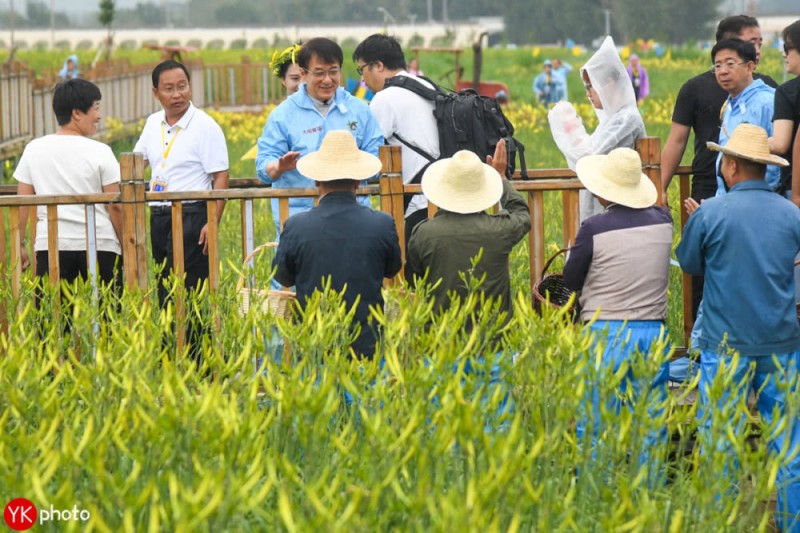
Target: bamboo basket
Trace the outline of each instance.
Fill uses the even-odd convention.
[[[252,305],[260,305],[259,312],[268,313],[278,317],[286,319],[291,318],[296,300],[296,296],[294,292],[286,290],[275,290],[246,287],[246,280],[249,262],[264,249],[277,247],[278,242],[268,242],[257,247],[247,256],[243,262],[242,272],[237,283],[236,291],[238,295],[240,315],[244,316],[248,313]]]

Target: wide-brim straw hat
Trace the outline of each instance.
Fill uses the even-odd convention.
[[[309,154],[299,159],[297,163],[297,170],[303,175],[313,180],[322,182],[343,179],[362,180],[367,179],[377,174],[381,169],[381,162],[376,156],[358,149],[355,139],[351,133],[345,130],[331,130],[325,136],[318,151]]]
[[[592,155],[581,158],[576,165],[576,172],[580,181],[593,194],[610,202],[633,208],[645,208],[654,205],[657,200],[657,191],[653,183],[642,171],[641,158],[637,152],[629,148],[619,148],[611,151],[608,155]]]
[[[451,212],[465,214],[481,212],[496,204],[501,198],[503,190],[502,178],[494,168],[482,162],[476,154],[467,150],[462,150],[447,158],[432,163],[424,173],[421,184],[424,195],[438,207]]]
[[[770,154],[767,132],[762,128],[753,124],[743,123],[736,127],[728,141],[724,146],[711,142],[707,142],[708,150],[722,152],[723,154],[763,164],[782,166],[788,166],[790,162],[779,156]]]

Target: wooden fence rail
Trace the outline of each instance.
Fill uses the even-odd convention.
[[[182,236],[182,201],[207,201],[209,223],[209,290],[219,290],[219,267],[220,263],[217,221],[217,204],[214,200],[222,199],[238,201],[242,221],[240,237],[242,261],[255,248],[253,203],[255,199],[278,198],[281,224],[288,218],[288,202],[291,197],[317,197],[317,189],[235,188],[205,192],[161,193],[147,192],[144,177],[144,163],[140,154],[123,154],[120,163],[122,180],[119,193],[66,196],[0,196],[0,257],[10,257],[9,264],[0,268],[11,268],[11,277],[0,271],[0,279],[9,280],[14,301],[19,299],[22,274],[19,258],[21,234],[30,233],[29,244],[34,242],[35,216],[29,221],[20,220],[19,211],[20,206],[47,206],[49,271],[52,284],[58,282],[57,225],[57,210],[60,205],[82,204],[87,206],[87,219],[92,218],[93,205],[116,202],[122,203],[123,232],[121,244],[124,258],[124,279],[127,290],[147,290],[149,286],[148,251],[146,230],[147,204],[154,201],[172,201],[173,236]],[[565,246],[573,243],[578,227],[578,192],[582,187],[572,171],[565,169],[529,170],[527,180],[513,180],[514,187],[527,196],[532,226],[528,239],[531,289],[542,271],[545,259],[545,230],[544,193],[560,193],[564,216],[561,221]],[[360,188],[358,193],[380,196],[380,209],[392,215],[399,235],[404,235],[404,194],[420,192],[420,185],[406,185],[402,184],[400,148],[384,146],[381,150],[382,172],[379,183]],[[660,192],[660,152],[657,138],[643,139],[638,148],[643,155],[643,171],[654,180]],[[172,244],[176,270],[179,274],[183,268],[183,240],[175,237]],[[685,317],[690,317],[691,284],[685,276],[683,295]],[[688,167],[680,167],[682,201],[688,194]],[[3,332],[7,330],[7,310],[0,305],[0,318],[3,322]],[[252,187],[254,180],[231,180],[236,188],[237,181],[244,181]],[[97,262],[94,254],[87,254],[89,263]],[[691,330],[691,320],[686,320],[686,333]],[[404,241],[399,241],[405,258]],[[181,301],[178,312],[184,313]],[[430,206],[430,215],[437,207]],[[11,192],[7,187],[2,192]]]
[[[57,125],[52,110],[52,89],[58,79],[51,74],[38,79],[24,64],[0,65],[0,160],[18,155],[28,141],[56,131]],[[240,64],[222,65],[205,65],[201,62],[191,61],[186,63],[192,82],[192,101],[196,106],[221,108],[262,106],[281,98],[282,88],[266,63],[252,63],[244,59]],[[154,64],[131,65],[126,61],[119,61],[109,65],[83,72],[81,76],[98,85],[102,95],[102,119],[98,128],[98,135],[103,136],[113,132],[116,125],[128,126],[136,123],[162,108],[153,97],[151,75]]]

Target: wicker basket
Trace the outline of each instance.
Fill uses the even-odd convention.
[[[246,277],[250,261],[259,253],[265,249],[278,246],[276,242],[268,242],[257,247],[245,258],[241,274],[237,283],[236,290],[238,294],[240,315],[245,315],[253,304],[260,305],[261,313],[268,313],[281,318],[290,318],[293,312],[296,296],[294,292],[285,290],[273,290],[250,288],[246,287]]]
[[[572,293],[564,284],[562,273],[546,273],[554,260],[560,255],[565,253],[570,249],[566,248],[560,250],[547,261],[540,277],[533,287],[533,305],[535,310],[540,314],[544,305],[548,305],[558,308],[562,308],[569,303]],[[575,300],[573,300],[570,310],[575,321],[578,316]]]

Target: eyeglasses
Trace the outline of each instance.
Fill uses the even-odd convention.
[[[584,84],[584,87],[586,92],[590,92],[591,91],[593,86],[590,84]]]
[[[784,54],[788,55],[791,50],[795,50],[798,48],[795,46],[789,44],[789,43],[785,43],[784,42],[783,47]]]
[[[374,62],[376,61],[370,61],[361,66],[357,66],[356,70],[359,76],[363,76],[363,71],[368,67],[376,63]]]
[[[724,69],[729,71],[740,65],[748,64],[748,61],[739,62],[729,61],[722,63],[717,63],[713,64],[712,68],[712,72],[716,72],[720,71]]]
[[[190,87],[188,83],[179,83],[178,85],[165,87],[166,88],[159,89],[159,91],[164,93],[167,95],[171,95],[176,92],[182,93],[187,91]]]
[[[307,75],[309,75],[315,79],[319,80],[323,80],[327,77],[334,78],[338,78],[341,73],[341,68],[333,68],[327,71],[323,70],[319,70],[309,71],[304,69]]]

